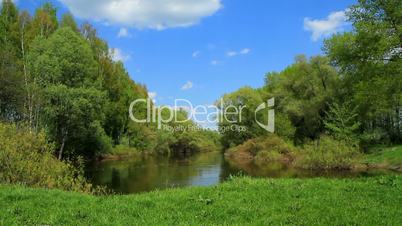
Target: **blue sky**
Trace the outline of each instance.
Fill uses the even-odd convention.
[[[271,71],[280,71],[292,63],[296,55],[303,54],[310,56],[321,53],[323,38],[334,32],[346,29],[343,10],[356,2],[349,0],[326,1],[322,0],[306,0],[302,1],[286,0],[277,1],[257,0],[249,1],[239,0],[97,0],[84,1],[76,0],[52,0],[59,10],[59,15],[70,10],[80,23],[89,20],[96,28],[100,36],[108,42],[111,48],[116,48],[115,57],[124,61],[125,66],[135,81],[146,85],[155,97],[158,104],[171,104],[174,98],[187,98],[194,104],[211,104],[225,93],[234,91],[243,86],[261,87],[264,82],[264,75]],[[45,1],[35,0],[17,0],[18,7],[32,11]]]

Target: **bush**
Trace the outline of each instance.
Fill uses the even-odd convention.
[[[268,135],[270,136],[265,136],[253,139],[251,139],[247,141],[241,145],[235,147],[228,150],[230,152],[248,152],[254,156],[256,156],[259,152],[264,151],[273,151],[273,150],[281,154],[287,154],[291,152],[292,150],[291,146],[289,145],[283,140],[279,137],[275,135]]]
[[[72,164],[60,161],[55,158],[53,154],[54,145],[47,142],[44,132],[38,133],[30,132],[25,126],[20,127],[13,125],[0,123],[0,183],[19,184],[35,187],[56,188],[71,191],[76,191],[90,193],[92,189],[91,184],[87,183],[83,176],[81,171],[74,168]]]
[[[359,154],[358,147],[351,145],[344,141],[339,141],[332,138],[328,136],[323,136],[318,140],[304,146],[304,149],[301,156],[295,164],[297,167],[309,169],[350,169],[353,163],[353,159]]]
[[[260,152],[256,155],[255,160],[257,164],[262,163],[276,162],[280,162],[283,158],[283,155],[281,154],[276,150],[272,150],[270,151],[262,151]]]
[[[276,135],[270,135],[252,139],[247,141],[241,145],[234,147],[228,150],[226,155],[233,160],[253,160],[256,164],[261,165],[274,162],[285,164],[288,164],[293,161],[294,146],[288,144],[282,139]]]
[[[360,136],[360,146],[365,150],[369,149],[367,148],[369,147],[378,144],[384,144],[389,145],[390,141],[389,142],[389,138],[386,132],[380,129],[374,129],[376,130],[366,131],[361,135]]]

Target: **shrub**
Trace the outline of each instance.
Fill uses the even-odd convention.
[[[227,151],[226,156],[234,160],[248,160],[248,161],[252,160],[259,165],[263,165],[269,163],[275,162],[283,164],[287,164],[293,161],[294,146],[288,144],[282,139],[276,135],[270,135],[248,140],[243,144],[232,148]]]
[[[284,155],[280,154],[277,150],[272,150],[270,151],[261,151],[256,155],[255,160],[257,164],[262,163],[276,162],[280,162],[282,160],[283,156]]]
[[[389,138],[386,132],[381,129],[374,129],[376,130],[366,131],[360,135],[360,144],[363,149],[366,150],[371,146],[377,144],[384,144],[389,145]]]
[[[44,132],[37,133],[31,132],[23,126],[19,127],[15,125],[0,123],[0,183],[20,184],[28,186],[50,188],[56,188],[70,191],[91,192],[91,184],[87,183],[83,176],[81,171],[76,169],[71,163],[61,162],[54,157],[53,152],[54,145],[47,142]]]
[[[295,164],[298,167],[309,169],[350,169],[353,163],[353,159],[359,154],[358,147],[351,145],[344,141],[339,141],[332,138],[328,136],[322,136],[320,139],[304,146],[304,149],[301,156]]]
[[[276,135],[268,135],[270,136],[265,136],[253,139],[251,139],[240,145],[233,148],[229,149],[229,152],[248,152],[255,156],[260,152],[263,151],[273,151],[273,150],[281,154],[287,154],[291,152],[292,150],[291,146],[289,145],[282,139]]]

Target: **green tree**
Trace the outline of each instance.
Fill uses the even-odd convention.
[[[45,86],[47,83],[56,84],[63,84],[69,87],[94,86],[98,78],[96,72],[96,63],[88,43],[78,34],[72,31],[70,27],[67,27],[59,29],[46,40],[44,40],[40,37],[35,40],[30,53],[31,74]]]
[[[317,138],[324,129],[323,118],[327,109],[328,104],[332,102],[337,95],[337,88],[339,84],[339,78],[336,70],[329,64],[329,60],[325,57],[320,56],[312,57],[309,61],[303,56],[298,56],[295,63],[279,73],[274,72],[270,73],[266,76],[266,84],[264,88],[267,98],[275,97],[276,103],[275,109],[281,120],[289,126],[284,126],[283,130],[287,130],[288,135],[293,128],[287,122],[288,119],[296,129],[294,136],[296,143],[303,143],[306,138],[311,139]]]
[[[268,132],[266,131],[257,124],[256,117],[256,109],[265,102],[261,95],[260,91],[254,89],[250,87],[244,87],[235,92],[224,95],[221,99],[216,102],[216,105],[221,109],[221,114],[219,117],[219,129],[222,134],[222,143],[225,148],[227,148],[241,144],[249,139],[260,136]],[[266,114],[258,114],[257,117],[257,121],[263,122],[267,118]]]
[[[60,27],[68,27],[75,32],[79,33],[80,31],[77,24],[74,19],[73,15],[71,13],[67,13],[63,15],[60,23]]]
[[[339,140],[343,140],[352,144],[357,142],[358,137],[358,131],[361,125],[357,118],[358,116],[356,112],[357,107],[352,108],[350,104],[345,104],[341,105],[334,103],[329,109],[326,113],[326,118],[324,122],[326,128],[335,138]]]
[[[360,0],[359,3],[350,8],[348,12],[348,16],[353,25],[353,31],[336,35],[325,41],[325,50],[328,55],[334,64],[339,68],[342,75],[342,93],[343,99],[352,99],[354,106],[358,106],[359,119],[365,131],[369,132],[379,129],[386,131],[392,141],[402,140],[401,131],[401,119],[399,115],[401,110],[401,104],[400,97],[402,90],[402,19],[401,15],[402,7],[400,0]]]
[[[3,0],[0,17],[0,96],[0,118],[4,120],[13,121],[17,121],[22,119],[23,99],[23,82],[21,70],[21,62],[19,57],[18,38],[18,11],[12,0]]]
[[[58,28],[57,9],[50,3],[45,3],[45,4],[36,10],[35,15],[33,19],[33,24],[32,36],[48,37]]]
[[[57,143],[58,149],[58,158],[62,159],[64,155],[69,156],[73,156],[82,155],[88,157],[93,156],[102,151],[107,150],[108,142],[101,126],[104,119],[104,102],[105,94],[93,88],[69,88],[63,85],[58,85],[46,88],[44,96],[44,100],[43,119],[51,137]]]

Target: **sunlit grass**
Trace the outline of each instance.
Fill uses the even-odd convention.
[[[138,195],[98,197],[54,190],[33,189],[14,186],[0,186],[0,224],[5,225],[121,225],[258,225],[273,225],[286,224],[309,225],[398,225],[402,220],[401,210],[402,206],[402,177],[375,177],[349,180],[325,179],[260,179],[238,178],[226,183],[212,187],[204,188],[197,187],[153,192]]]
[[[367,155],[366,154],[363,160],[364,162],[374,164],[382,164],[387,165],[402,166],[402,146],[396,146],[392,147],[384,148],[379,147],[375,148],[369,152],[371,153]]]

